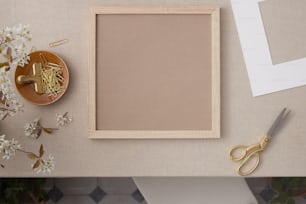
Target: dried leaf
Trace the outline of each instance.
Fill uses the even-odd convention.
[[[32,168],[33,169],[35,169],[39,167],[40,165],[40,160],[37,160],[34,164]]]
[[[37,134],[37,138],[36,139],[40,137],[42,132],[42,129],[40,127]]]
[[[3,93],[4,92],[0,91],[0,96],[1,100],[3,97]]]
[[[7,49],[7,53],[5,54],[9,57],[7,58],[11,58],[9,59],[12,60],[11,54],[12,56],[12,51],[11,47],[8,47]]]
[[[37,126],[41,128],[42,128],[41,124],[40,123],[40,118],[37,118],[33,121],[37,122]]]
[[[41,144],[39,152],[40,154],[40,159],[44,154],[44,149],[42,144]]]
[[[53,132],[54,131],[59,129],[56,128],[43,128],[44,132],[49,133],[47,134],[52,134]]]
[[[0,68],[9,66],[9,63],[7,62],[3,62],[5,63],[0,63]]]
[[[27,157],[33,160],[35,160],[39,158],[38,156],[33,153],[29,153],[28,155],[27,153]]]
[[[52,130],[48,128],[43,128],[43,129],[46,133],[51,134],[52,132]]]

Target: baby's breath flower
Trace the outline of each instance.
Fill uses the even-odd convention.
[[[23,110],[23,105],[20,103],[18,101],[15,94],[14,88],[8,75],[8,68],[14,69],[18,65],[23,66],[29,61],[29,57],[26,51],[26,42],[31,40],[31,35],[28,29],[28,26],[20,25],[13,27],[7,27],[1,30],[0,31],[0,55],[8,62],[1,63],[0,70],[0,90],[1,102],[2,106],[0,106],[0,120],[5,118],[7,116],[13,116],[17,113]]]
[[[33,139],[37,139],[41,135],[42,131],[46,132],[46,133],[50,134],[59,129],[55,128],[47,128],[42,126],[39,121],[39,118],[37,118],[32,121],[33,122],[26,123],[25,127],[24,125],[24,130],[25,136],[26,136]]]
[[[24,130],[25,136],[36,139],[37,138],[40,136],[42,129],[42,128],[39,124],[39,118],[37,118],[32,121],[33,122],[26,123],[25,127],[24,125]]]
[[[16,150],[21,149],[21,145],[17,143],[19,142],[14,139],[14,138],[10,140],[5,139],[5,135],[1,135],[3,136],[0,136],[0,153],[2,153],[4,154],[2,158],[7,160],[10,159],[11,156],[15,155]]]
[[[55,164],[54,157],[50,154],[48,158],[49,159],[41,159],[41,165],[37,168],[36,168],[33,170],[37,173],[49,173],[49,174],[54,170]]]
[[[18,102],[14,89],[14,88],[9,78],[8,73],[8,72],[3,69],[0,69],[0,93],[1,98],[0,99],[2,106],[0,109],[0,120],[6,115],[14,116],[16,113],[24,111],[23,110],[23,106],[22,104]]]
[[[68,117],[68,112],[67,112],[63,114],[56,114],[56,118],[57,126],[65,126],[72,122],[72,118],[70,117]]]
[[[7,58],[9,62],[10,68],[14,68],[18,65],[23,66],[27,63],[29,59],[28,55],[26,51],[26,42],[31,40],[31,35],[28,29],[28,26],[25,26],[20,24],[20,25],[13,27],[7,27],[2,30],[0,30],[0,49],[3,56]]]
[[[14,88],[9,76],[9,71],[16,68],[17,65],[22,67],[29,62],[29,56],[26,50],[26,43],[31,40],[31,35],[28,29],[28,26],[20,25],[13,27],[7,27],[1,30],[0,31],[0,60],[6,60],[4,62],[0,61],[0,120],[4,119],[8,116],[13,116],[17,113],[23,111],[23,106],[17,99]],[[51,154],[47,159],[43,158],[44,152],[43,145],[39,148],[39,153],[37,154],[23,150],[18,142],[13,138],[9,140],[5,138],[5,135],[0,135],[0,153],[3,159],[9,160],[11,156],[15,155],[16,151],[26,154],[28,158],[35,160],[35,162],[32,167],[36,172],[51,173],[55,165],[54,158]],[[38,118],[24,126],[25,130],[25,135],[32,138],[38,138],[42,131],[51,134],[56,128],[46,128],[41,126]],[[0,164],[1,167],[4,168],[4,164]]]

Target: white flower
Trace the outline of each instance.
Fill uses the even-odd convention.
[[[13,99],[14,101],[16,97],[14,91],[13,86],[9,78],[8,72],[4,69],[0,69],[0,91],[2,92],[2,96],[1,99],[6,101],[7,103],[11,103]]]
[[[42,130],[42,128],[39,123],[39,118],[37,118],[32,121],[33,122],[26,123],[25,127],[24,125],[24,130],[25,136],[35,139],[39,137]]]
[[[55,164],[54,157],[50,154],[48,158],[49,159],[44,160],[46,159],[41,159],[41,163],[40,167],[34,169],[35,172],[38,173],[49,173],[49,174],[54,170]]]
[[[31,40],[31,35],[28,29],[28,26],[25,26],[20,24],[20,25],[11,28],[7,27],[2,30],[0,30],[0,49],[5,57],[9,60],[10,68],[14,68],[18,65],[23,66],[27,62],[29,58],[26,52],[26,42]]]
[[[0,110],[0,120],[6,115],[14,116],[16,114],[23,111],[23,106],[22,104],[18,102],[15,92],[7,71],[4,70],[6,69],[0,69],[0,93],[1,98],[0,99],[3,104]]]
[[[0,52],[1,56],[5,58],[8,62],[11,69],[13,69],[18,65],[23,66],[29,61],[29,57],[26,51],[26,42],[31,40],[31,35],[28,29],[28,26],[20,25],[11,28],[7,27],[1,30],[0,31]],[[5,117],[9,115],[9,116],[13,116],[17,113],[23,110],[23,104],[19,103],[16,97],[14,88],[9,77],[9,72],[6,68],[8,67],[4,65],[4,67],[0,67],[0,93],[2,106],[0,106],[0,120]]]
[[[4,154],[2,158],[5,159],[9,160],[11,156],[15,155],[16,150],[21,149],[21,145],[17,143],[19,142],[14,139],[14,138],[10,140],[6,140],[5,137],[5,135],[1,135],[3,136],[0,136],[0,153],[2,153]]]
[[[57,126],[65,126],[72,122],[72,118],[68,117],[68,113],[67,112],[63,114],[56,114],[56,118]]]

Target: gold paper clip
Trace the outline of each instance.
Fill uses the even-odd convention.
[[[45,56],[41,53],[39,55],[43,65],[46,65],[48,62]]]
[[[63,44],[68,42],[70,40],[66,39],[61,39],[63,40],[60,40],[49,43],[49,47],[55,47]]]

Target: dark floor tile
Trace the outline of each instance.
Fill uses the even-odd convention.
[[[106,193],[98,186],[88,195],[97,203],[99,203],[106,195]]]
[[[276,196],[276,192],[272,190],[268,185],[266,188],[262,190],[259,194],[266,202],[270,201],[272,198]]]
[[[53,187],[48,193],[49,199],[54,202],[56,203],[57,202],[63,197],[63,194],[60,189],[55,186],[53,186]]]
[[[136,190],[132,193],[132,197],[138,202],[140,203],[144,201],[144,198],[140,191],[138,189]]]

